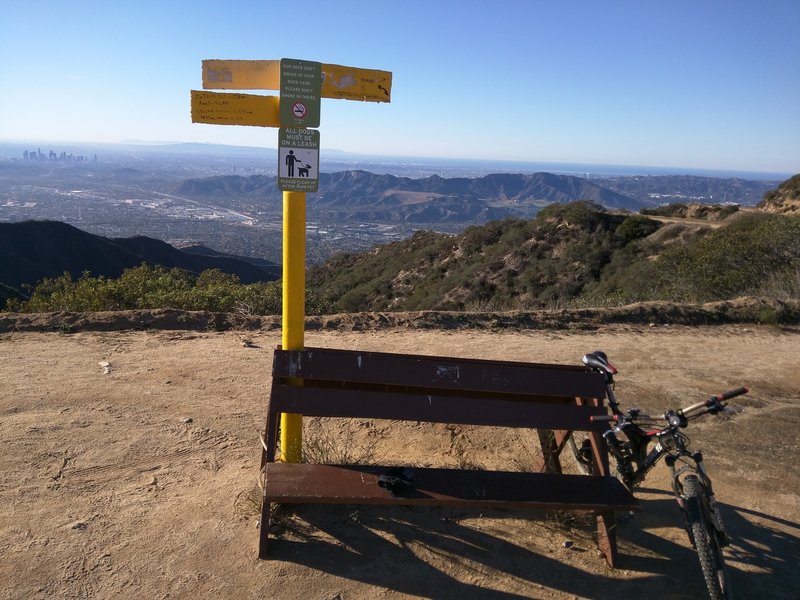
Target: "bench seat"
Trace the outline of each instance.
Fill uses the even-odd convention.
[[[462,508],[497,508],[545,510],[599,511],[608,510],[633,510],[639,508],[638,502],[616,478],[541,473],[429,468],[413,468],[413,488],[404,488],[393,493],[378,484],[378,478],[394,467],[384,466],[266,463],[266,500],[277,503],[348,504],[439,506]]]

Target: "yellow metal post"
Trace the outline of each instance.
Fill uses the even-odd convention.
[[[283,196],[282,322],[282,347],[286,350],[302,350],[304,346],[305,292],[306,198],[306,192],[285,192]],[[302,415],[283,413],[281,417],[281,461],[291,463],[301,462],[302,454]]]
[[[319,132],[315,129],[319,124],[319,101],[321,97],[380,102],[390,102],[392,79],[392,72],[372,70],[284,58],[280,60],[204,60],[202,64],[202,81],[204,90],[278,89],[280,97],[233,93],[191,91],[192,122],[215,124],[279,127],[279,163],[282,149],[288,151],[286,166],[298,159],[293,149],[301,147],[309,152],[316,150],[311,160],[318,175],[319,167]],[[283,272],[282,347],[287,350],[302,350],[304,346],[306,192],[283,192]],[[281,461],[293,463],[302,459],[302,414],[281,414]],[[287,169],[288,176],[283,178],[279,169],[278,183],[281,189],[317,190],[318,178],[308,178],[310,163],[305,163],[305,177],[294,177],[292,168]],[[303,381],[298,378],[293,384],[301,386]],[[282,110],[282,105],[293,110]]]

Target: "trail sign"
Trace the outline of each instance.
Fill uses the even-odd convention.
[[[279,104],[279,97],[236,93],[220,93],[192,90],[191,95],[191,111],[192,121],[197,123],[275,127],[280,127]]]
[[[204,89],[233,89],[246,90],[265,89],[278,90],[280,79],[280,60],[222,60],[212,59],[202,61],[202,81]]]
[[[202,64],[203,88],[209,90],[280,90],[280,98],[245,94],[196,91],[191,92],[192,122],[201,123],[279,127],[279,186],[283,193],[282,346],[284,350],[302,350],[304,345],[305,289],[306,192],[317,192],[319,180],[319,132],[311,128],[320,126],[320,97],[381,102],[390,102],[392,76],[390,72],[331,65],[293,59],[274,60],[204,60]],[[284,462],[299,462],[302,454],[302,415],[283,413],[281,417],[281,455]]]
[[[326,98],[332,98],[379,102],[390,102],[391,92],[392,72],[363,69],[330,64],[322,64],[323,79],[322,84],[322,96]]]
[[[279,176],[278,181],[281,191],[308,192],[314,192],[318,191],[319,175],[319,131],[314,129],[294,128],[279,128]]]
[[[311,127],[319,127],[320,121],[321,65],[317,62],[288,59],[281,59],[280,64],[280,120],[282,126]]]
[[[276,90],[280,88],[280,60],[203,60],[202,77],[204,89],[259,90]],[[322,80],[321,97],[325,98],[344,99],[377,102],[390,102],[391,98],[392,72],[359,68],[333,64],[321,63]]]

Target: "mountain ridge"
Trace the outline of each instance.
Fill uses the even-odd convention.
[[[71,225],[57,221],[28,221],[15,223],[0,223],[0,283],[21,295],[24,284],[33,285],[47,277],[56,277],[67,271],[75,279],[88,270],[92,275],[116,278],[126,269],[136,267],[143,262],[168,268],[178,268],[194,272],[216,268],[239,277],[242,283],[274,280],[280,278],[280,268],[275,265],[269,269],[229,255],[206,255],[184,252],[163,241],[143,236],[124,238],[108,238],[83,231]]]
[[[530,218],[542,207],[551,203],[565,203],[577,200],[588,200],[609,208],[636,211],[650,204],[607,189],[584,178],[542,172],[529,175],[497,173],[477,178],[458,177],[446,178],[436,175],[417,179],[360,170],[350,170],[331,173],[320,173],[318,190],[308,210],[317,216],[326,215],[338,219],[353,219],[414,222],[461,221],[488,220],[512,216]],[[243,176],[225,175],[185,180],[174,189],[175,195],[193,197],[279,197],[277,177],[262,175]]]

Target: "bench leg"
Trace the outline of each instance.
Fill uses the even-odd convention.
[[[616,520],[613,512],[596,513],[597,527],[597,539],[598,547],[603,554],[609,566],[615,569],[618,563],[618,556],[616,538]]]
[[[271,525],[271,515],[270,502],[263,498],[262,503],[261,516],[259,532],[259,559],[266,559],[267,557],[269,532]]]
[[[537,431],[542,451],[544,464],[542,465],[546,473],[562,474],[561,464],[558,455],[556,437],[553,430],[538,429]]]

